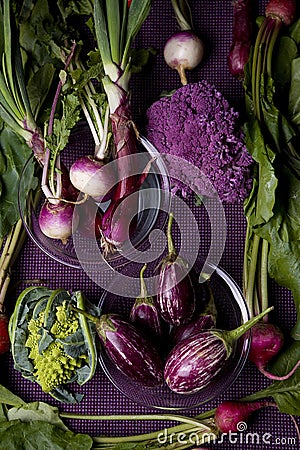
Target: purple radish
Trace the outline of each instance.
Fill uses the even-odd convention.
[[[271,18],[280,20],[287,26],[291,25],[294,20],[295,20],[297,8],[297,4],[296,0],[270,0],[265,10],[266,16]]]
[[[130,313],[130,319],[133,324],[138,327],[150,337],[156,339],[163,335],[163,329],[162,322],[156,307],[154,301],[153,297],[147,295],[147,290],[144,278],[143,276],[147,266],[146,263],[140,271],[140,276],[141,290],[140,295],[135,301]]]
[[[278,407],[275,403],[267,401],[246,402],[240,401],[223,401],[217,408],[215,414],[215,422],[219,430],[223,433],[235,432],[240,431],[239,426],[240,423],[247,423],[251,415],[255,412],[261,409],[266,407],[273,406]]]
[[[244,68],[249,58],[250,52],[254,37],[254,27],[253,4],[253,0],[233,0],[233,19],[232,42],[228,56],[228,65],[230,73],[237,78],[242,79],[244,76]]]
[[[199,65],[202,60],[204,53],[204,48],[202,40],[191,30],[182,30],[174,33],[166,42],[164,49],[164,58],[169,67],[178,71],[182,85],[187,85],[187,80],[185,71],[194,69]]]
[[[68,239],[76,229],[78,225],[79,219],[78,215],[76,211],[73,204],[60,202],[59,204],[52,204],[46,200],[41,209],[39,214],[38,221],[41,231],[48,237],[55,239],[60,239],[64,245],[67,243]]]
[[[264,322],[259,322],[251,329],[251,344],[248,359],[257,366],[260,372],[270,379],[281,381],[287,379],[293,375],[300,365],[300,359],[290,372],[282,376],[278,376],[271,373],[266,370],[267,365],[279,352],[282,348],[284,343],[284,337],[282,332],[276,325]]]
[[[82,192],[86,193],[86,194],[96,198],[108,196],[108,193],[111,191],[117,180],[117,177],[114,163],[106,164],[103,160],[99,160],[91,156],[83,156],[73,163],[70,169],[70,179],[73,185]]]
[[[274,308],[270,307],[259,315],[254,317],[234,330],[229,331],[225,330],[212,330],[202,331],[179,343],[173,348],[168,357],[165,365],[164,374],[165,380],[170,389],[175,392],[181,394],[188,394],[197,392],[206,387],[227,364],[234,351],[238,339],[244,334],[267,313]]]
[[[193,280],[187,263],[177,255],[173,242],[171,230],[174,215],[170,213],[168,223],[168,254],[160,263],[160,269],[158,283],[158,293],[155,300],[158,309],[163,319],[168,323],[175,326],[181,325],[190,321],[195,312],[196,302],[195,290],[193,284]]]
[[[187,83],[186,70],[191,70],[197,67],[203,59],[204,51],[204,47],[203,42],[197,34],[192,29],[192,17],[189,5],[187,0],[180,1],[176,0],[171,0],[177,21],[180,27],[180,31],[175,32],[166,42],[164,48],[164,58],[169,67],[176,70],[179,74],[181,82],[185,86]]]

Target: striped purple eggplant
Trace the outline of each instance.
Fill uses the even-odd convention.
[[[172,350],[167,359],[164,371],[164,377],[167,384],[172,391],[181,394],[185,394],[194,393],[206,387],[226,365],[230,357],[233,353],[237,340],[266,314],[274,308],[271,307],[248,321],[244,324],[232,331],[220,330],[212,330],[202,331],[195,335],[178,343]]]
[[[162,317],[167,323],[177,326],[186,323],[190,321],[195,311],[196,303],[196,296],[194,286],[194,281],[188,264],[181,258],[177,254],[172,239],[171,230],[173,218],[172,212],[169,216],[168,227],[168,254],[160,263],[160,270],[158,280],[158,286],[156,299],[156,305]]]
[[[132,380],[145,386],[152,387],[160,385],[163,380],[163,367],[161,359],[158,353],[150,340],[146,339],[134,326],[116,314],[103,314],[96,325],[97,332],[106,353],[120,371]]]
[[[173,327],[170,333],[170,339],[173,345],[174,345],[204,330],[207,330],[216,327],[215,318],[210,314],[201,314],[189,322],[185,324]]]
[[[141,289],[140,296],[136,299],[130,312],[130,319],[132,323],[140,329],[147,335],[155,340],[163,335],[163,328],[162,320],[155,305],[153,297],[148,296],[147,290],[144,278],[144,273],[146,269],[147,265],[145,264],[140,272],[140,279]]]
[[[216,328],[217,311],[212,290],[209,283],[205,283],[205,287],[203,284],[201,285],[202,291],[206,290],[209,294],[209,298],[207,303],[203,312],[199,313],[188,323],[173,327],[170,333],[170,342],[174,345],[183,340],[188,338],[193,335],[203,330],[207,330],[212,328]],[[203,294],[202,292],[201,303],[201,307],[203,300]],[[198,303],[198,293],[197,295],[197,305]]]

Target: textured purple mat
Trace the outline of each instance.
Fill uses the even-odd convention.
[[[214,84],[236,108],[243,109],[243,94],[241,86],[227,71],[226,57],[231,41],[232,13],[232,0],[191,0],[195,27],[199,30],[206,44],[206,57],[199,69],[188,75],[189,82],[205,79]],[[176,30],[176,24],[173,14],[170,0],[154,0],[152,11],[136,41],[138,47],[151,46],[159,50],[154,66],[148,73],[134,76],[133,83],[132,103],[137,122],[141,122],[146,108],[156,99],[162,90],[169,90],[180,86],[178,74],[166,67],[162,57],[163,44],[169,35]],[[79,406],[67,406],[59,404],[47,395],[43,394],[37,386],[21,378],[13,368],[11,358],[3,359],[0,375],[3,382],[26,401],[42,400],[58,406],[61,410],[97,414],[136,414],[156,411],[142,407],[127,399],[110,384],[99,367],[93,380],[82,388],[74,387],[77,392],[84,392],[85,396]],[[97,303],[103,290],[93,283],[83,271],[60,265],[45,255],[28,239],[14,270],[14,280],[43,279],[50,287],[61,287],[71,290],[81,289],[91,301]],[[250,449],[300,448],[287,440],[296,436],[295,429],[289,417],[279,414],[273,407],[255,414],[255,418],[249,427],[249,431],[257,433],[259,437],[255,444],[239,441],[234,443],[226,441],[212,446],[216,449]],[[228,232],[225,250],[220,265],[241,285],[243,250],[245,223],[241,205],[225,205]],[[71,429],[96,435],[130,435],[152,431],[171,425],[160,422],[100,422],[79,420],[70,423]],[[219,400],[240,398],[270,384],[254,367],[247,363],[239,378],[226,394]],[[276,307],[274,318],[284,331],[288,331],[296,319],[293,303],[288,292],[271,285],[270,299]],[[184,414],[193,416],[205,409],[209,409],[216,406],[216,401],[204,407],[189,411]],[[201,250],[204,254],[208,247],[207,237],[203,228]],[[270,444],[263,443],[262,437],[266,433],[271,433]],[[200,222],[202,214],[194,208]],[[260,2],[261,11],[266,2]]]

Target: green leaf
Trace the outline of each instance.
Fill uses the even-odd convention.
[[[70,16],[75,15],[91,15],[93,11],[93,1],[91,0],[58,0],[57,5],[59,8],[61,13],[64,20],[68,19]]]
[[[273,397],[278,407],[280,412],[300,416],[300,370],[297,370],[294,375],[287,380],[281,381],[276,381],[266,388],[248,397],[247,400],[254,400],[266,397]],[[283,375],[289,372],[300,358],[300,341],[293,341],[289,347],[277,358],[276,362],[270,368],[271,371],[279,375]]]
[[[289,97],[289,105],[288,109],[290,117],[292,122],[300,128],[300,94],[299,96],[300,90],[300,57],[297,58],[292,61],[291,78],[291,85]]]
[[[55,69],[52,63],[46,63],[34,73],[28,82],[27,89],[30,100],[31,107],[34,117],[37,117],[49,93],[50,88],[51,88],[55,73]]]
[[[107,23],[109,39],[110,49],[111,53],[112,61],[119,65],[121,57],[120,38],[121,29],[120,14],[120,0],[106,0],[106,7]]]
[[[7,423],[0,422],[1,446],[7,450],[15,450],[16,448],[20,448],[20,443],[22,443],[22,450],[31,450],[37,448],[47,450],[86,450],[91,449],[93,440],[90,436],[82,434],[76,434],[70,431],[65,431],[52,424],[40,421],[36,421],[25,423],[18,421],[11,421]]]
[[[0,386],[0,403],[7,404],[5,405],[19,406],[24,404],[25,402],[20,398],[5,387],[1,385]]]
[[[127,23],[126,38],[125,47],[122,59],[122,67],[126,67],[129,61],[130,51],[133,41],[136,35],[140,29],[143,23],[146,19],[150,11],[151,5],[151,0],[133,0],[129,9]]]
[[[253,228],[266,222],[273,216],[273,209],[275,202],[275,195],[278,182],[273,165],[275,155],[271,148],[265,144],[264,137],[259,122],[255,119],[246,123],[245,130],[246,135],[245,142],[248,150],[251,154],[253,158],[257,163],[257,167],[254,176],[254,188],[245,203],[245,212],[249,219],[250,224]]]
[[[6,127],[1,133],[0,138],[0,144],[6,163],[6,170],[0,176],[2,187],[2,192],[0,206],[0,237],[2,237],[9,233],[10,230],[20,217],[18,205],[18,192],[20,177],[25,164],[31,155],[31,151],[24,141],[11,130]],[[30,190],[36,189],[38,182],[37,178],[34,175],[34,165],[27,172],[26,180],[23,180],[23,184],[20,201],[25,202]]]
[[[46,403],[42,402],[31,402],[18,407],[14,407],[9,409],[7,414],[8,420],[19,420],[22,422],[26,422],[41,421],[49,423],[56,426],[61,429],[67,431],[68,429],[61,419],[59,415],[59,411],[57,407],[51,406]]]
[[[287,86],[289,86],[291,78],[291,64],[293,60],[298,54],[298,50],[296,42],[288,36],[282,36],[277,44],[276,51],[274,54],[273,67],[273,74],[274,80],[277,84],[277,90],[279,85],[281,93]]]

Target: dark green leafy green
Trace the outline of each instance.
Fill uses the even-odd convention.
[[[2,162],[5,161],[0,174],[1,185],[0,212],[0,237],[4,237],[10,231],[12,227],[19,219],[18,198],[18,190],[20,177],[25,163],[31,155],[31,150],[20,137],[7,127],[2,130],[0,137],[0,153]],[[21,203],[25,201],[29,191],[36,188],[38,181],[33,172],[33,166],[31,170],[28,171],[28,176],[24,182],[24,189],[21,193]]]
[[[288,111],[291,119],[294,124],[300,128],[300,94],[299,96],[300,88],[300,57],[296,57],[292,62],[291,73],[291,87],[289,95],[289,103],[288,107],[289,111]]]
[[[25,403],[23,400],[6,388],[4,386],[0,385],[0,403],[2,404],[14,406],[19,406]]]
[[[69,449],[78,450],[90,449],[92,446],[92,439],[90,436],[82,434],[76,434],[70,431],[64,431],[56,426],[46,422],[41,421],[23,422],[17,420],[6,422],[0,422],[1,446],[7,450],[14,450],[20,446],[22,442],[22,449],[29,450],[36,448],[47,450],[65,450]]]
[[[55,425],[63,430],[69,430],[60,418],[58,408],[51,406],[46,403],[42,402],[32,402],[30,403],[26,403],[21,406],[13,407],[8,410],[7,415],[8,420],[19,420],[23,422],[40,421],[44,421]]]
[[[276,403],[280,411],[283,413],[300,416],[300,371],[298,370],[288,380],[282,381],[275,381],[266,388],[251,395],[244,400],[255,400],[267,397],[272,397]],[[281,354],[276,360],[276,361],[271,367],[271,371],[278,375],[283,375],[288,372],[293,368],[300,358],[300,341],[293,341]]]
[[[282,33],[274,52],[274,63],[271,74],[270,69],[254,80],[250,77],[255,77],[254,61],[255,50],[252,54],[246,69],[245,85],[246,103],[248,118],[245,128],[246,138],[246,144],[256,163],[254,170],[253,187],[249,196],[245,203],[245,213],[250,230],[248,236],[256,235],[269,243],[268,264],[268,273],[278,284],[292,291],[297,313],[297,321],[291,335],[296,339],[300,339],[300,244],[299,240],[300,230],[299,210],[300,206],[300,170],[299,131],[296,127],[300,111],[299,90],[300,86],[299,75],[296,70],[298,64],[300,45],[300,19],[291,28]],[[245,245],[248,252],[246,261],[250,261],[253,247],[249,242]],[[265,58],[270,60],[270,55],[266,54]],[[256,89],[252,88],[256,83]]]

